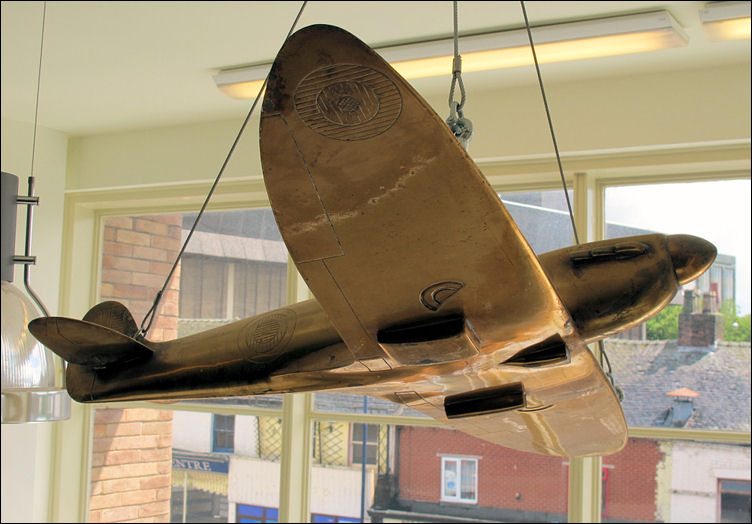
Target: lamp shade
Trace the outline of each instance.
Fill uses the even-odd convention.
[[[2,351],[2,423],[13,423],[55,421],[69,418],[71,400],[64,387],[64,374],[65,370],[62,360],[47,349],[31,335],[27,328],[28,322],[40,315],[36,306],[27,295],[11,283],[2,280],[2,322],[1,329]]]

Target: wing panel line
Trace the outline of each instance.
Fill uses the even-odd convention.
[[[340,250],[340,256],[344,256],[344,249],[337,233],[337,232],[332,223],[330,215],[322,198],[315,180],[311,172],[305,157],[294,135],[290,130],[290,126],[284,116],[280,113],[280,117],[300,157],[310,181],[313,187],[322,209],[323,210],[330,228]],[[324,258],[334,258],[334,256],[329,256],[316,259],[296,261],[300,263],[326,259]]]

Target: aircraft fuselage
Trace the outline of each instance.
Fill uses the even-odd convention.
[[[462,371],[469,367],[480,370],[496,366],[540,367],[565,362],[568,357],[562,346],[541,341],[541,346],[522,355],[515,344],[474,339],[471,320],[452,310],[450,297],[439,310],[426,319],[415,319],[384,344],[444,343],[458,347],[457,351],[444,353],[450,357],[417,365],[401,365],[385,353],[382,366],[376,370],[372,363],[356,360],[316,300],[308,300],[196,334],[166,342],[142,341],[154,354],[99,369],[77,364],[68,364],[67,386],[72,398],[82,402],[195,398],[266,394],[366,386],[377,388],[378,383],[435,381],[445,375],[447,380],[467,380]],[[540,263],[574,322],[573,330],[587,343],[636,325],[657,312],[673,298],[682,283],[697,277],[712,261],[716,250],[704,240],[689,236],[652,234],[590,243],[552,251],[539,257]],[[477,356],[452,358],[452,354]]]

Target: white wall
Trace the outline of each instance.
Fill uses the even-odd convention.
[[[203,452],[207,453],[212,451],[212,413],[207,413],[180,411],[175,410],[173,414],[173,448],[197,452]]]
[[[353,517],[357,519],[360,515],[361,491],[361,470],[357,468],[325,467],[313,465],[311,475],[311,488],[310,509],[312,513]],[[245,504],[279,508],[280,465],[278,462],[270,462],[258,459],[239,457],[231,457],[228,485],[228,502],[236,504]],[[365,491],[367,508],[371,506],[375,484],[375,470],[369,467],[366,473],[366,482]]]
[[[258,455],[256,444],[258,437],[258,418],[254,416],[242,415],[235,415],[234,447],[236,455],[248,457],[257,457]]]
[[[67,139],[64,134],[38,127],[34,173],[36,180],[35,194],[40,197],[40,205],[34,209],[34,224],[32,239],[32,255],[37,256],[37,265],[31,269],[30,283],[52,315],[57,311],[60,273],[63,197],[67,148]],[[1,429],[2,453],[2,497],[0,507],[3,522],[38,522],[48,520],[50,496],[50,482],[53,451],[52,444],[53,426],[61,423],[36,423],[32,424],[3,424]],[[26,194],[28,177],[30,173],[33,130],[33,125],[3,119],[0,133],[1,169],[19,177],[19,194]],[[16,244],[16,254],[23,254],[25,229],[25,205],[19,208]],[[18,265],[13,283],[23,290],[23,268]]]
[[[52,315],[57,311],[62,243],[62,223],[68,139],[65,134],[56,131],[38,127],[34,169],[35,193],[39,198],[39,205],[34,207],[34,225],[32,233],[32,255],[37,256],[37,264],[31,268],[30,281],[32,286]],[[0,146],[2,150],[2,170],[16,175],[19,179],[19,194],[26,195],[31,166],[33,129],[31,124],[3,119],[0,128]],[[16,254],[23,254],[25,234],[26,206],[19,206],[17,219]],[[20,265],[16,267],[14,283],[23,289],[23,269]]]
[[[212,413],[180,411],[175,410],[173,418],[173,448],[196,452],[210,453],[212,449]],[[258,420],[256,416],[235,415],[234,443],[235,449],[234,454],[240,456],[257,457],[256,443],[258,428]]]
[[[729,479],[750,480],[750,470],[751,466],[749,446],[677,441],[673,443],[671,485],[670,522],[719,522],[718,479]]]
[[[547,85],[546,90],[561,151],[587,151],[617,148],[703,142],[750,137],[750,67],[746,64],[707,70],[692,70],[632,77],[617,77]],[[66,189],[72,190],[205,180],[213,180],[240,125],[239,120],[74,138],[71,142]],[[537,84],[509,88],[504,90],[472,89],[472,76],[467,75],[468,99],[464,112],[473,122],[476,133],[468,150],[474,158],[482,158],[553,153],[551,139]],[[258,118],[252,118],[223,178],[262,177],[258,148]],[[444,119],[447,115],[446,92],[429,94],[426,98]]]

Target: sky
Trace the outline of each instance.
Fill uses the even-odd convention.
[[[742,315],[750,313],[751,235],[750,179],[741,180],[616,187],[608,188],[606,192],[606,221],[652,230],[668,234],[690,234],[701,237],[713,243],[721,254],[736,256],[736,293],[737,305]]]

